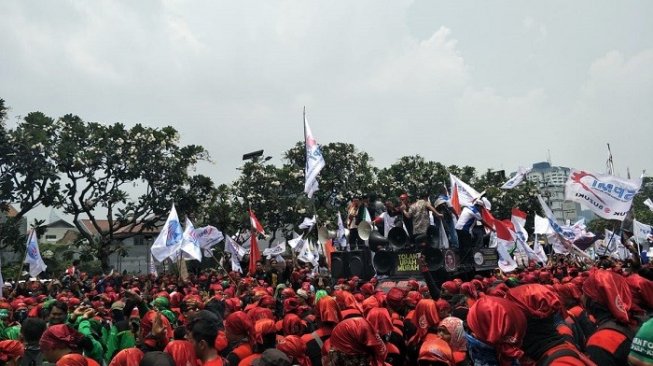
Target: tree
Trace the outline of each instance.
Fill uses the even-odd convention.
[[[53,120],[40,112],[29,113],[18,125],[14,130],[6,130],[4,124],[6,113],[3,100],[0,106],[0,167],[0,209],[5,212],[8,204],[14,202],[20,205],[17,214],[11,217],[7,217],[5,222],[0,227],[0,241],[8,245],[12,245],[16,248],[24,246],[25,238],[25,233],[19,231],[20,222],[28,212],[39,205],[51,206],[59,198],[60,182],[54,152],[58,143],[58,138]],[[39,226],[39,222],[34,225]]]
[[[136,125],[130,129],[119,123],[111,125],[84,122],[80,117],[68,114],[56,121],[58,142],[55,157],[58,169],[62,176],[63,189],[56,204],[68,214],[73,215],[75,225],[89,244],[92,252],[100,260],[104,271],[109,268],[108,256],[121,249],[121,243],[114,238],[118,230],[129,235],[136,235],[146,229],[157,226],[165,217],[173,202],[196,202],[202,198],[188,196],[198,193],[191,190],[193,184],[200,184],[209,189],[211,185],[202,177],[191,177],[188,172],[198,161],[208,159],[208,153],[199,145],[180,146],[177,131],[171,127],[157,129]],[[88,219],[95,233],[88,232],[79,219]]]
[[[322,223],[334,228],[336,213],[340,210],[344,209],[351,198],[357,195],[376,192],[376,187],[378,169],[371,165],[372,159],[366,152],[358,151],[353,144],[342,143],[336,142],[321,146],[322,153],[325,160],[325,166],[318,177],[319,185],[319,190],[315,193],[312,201],[305,199],[306,195],[303,193],[304,185],[305,152],[303,142],[299,142],[284,154],[286,174],[300,187],[291,188],[300,194],[296,200],[302,207],[298,210],[307,210],[305,216],[312,216],[313,211],[317,213],[318,217],[325,221]]]
[[[449,175],[446,167],[439,162],[427,161],[419,155],[413,156],[405,156],[399,159],[399,161],[386,168],[380,170],[378,174],[378,187],[383,197],[390,198],[395,198],[404,193],[408,193],[414,197],[424,192],[434,195],[438,193],[440,187],[444,184],[449,187]]]

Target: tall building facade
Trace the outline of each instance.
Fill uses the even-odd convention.
[[[537,185],[540,193],[551,209],[556,218],[560,223],[573,222],[577,220],[581,217],[581,208],[580,204],[565,200],[564,186],[570,174],[570,168],[558,166],[553,166],[548,162],[533,163],[532,171],[527,174],[527,179]]]

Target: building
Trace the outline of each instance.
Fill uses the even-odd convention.
[[[551,209],[557,220],[561,223],[574,222],[582,217],[580,204],[565,200],[565,184],[570,174],[570,168],[558,166],[553,166],[548,162],[533,163],[532,170],[527,174],[527,179],[537,185],[541,195]]]
[[[18,253],[10,246],[1,250],[0,251],[0,260],[4,263],[18,262],[24,259],[24,253]],[[16,217],[19,213],[17,209],[10,204],[6,204],[6,210],[0,210],[0,225],[5,225],[8,218],[12,218]],[[22,217],[18,222],[18,229],[21,234],[26,235],[28,226],[26,217]]]
[[[74,225],[60,218],[49,223],[46,227],[43,235],[39,239],[39,244],[59,244],[66,245],[73,244],[79,235],[79,231]]]
[[[142,225],[137,225],[132,227],[124,227],[118,230],[114,234],[114,240],[121,243],[124,249],[124,254],[117,252],[112,254],[109,258],[110,265],[117,271],[121,272],[126,271],[129,273],[148,273],[150,257],[150,248],[160,231],[158,228],[150,229],[142,229]],[[98,231],[91,221],[87,219],[80,219],[80,223],[86,232],[94,236],[98,235]],[[108,231],[109,227],[109,220],[94,220],[101,231]]]

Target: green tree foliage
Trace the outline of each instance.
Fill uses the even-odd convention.
[[[6,114],[4,106],[0,106],[2,117],[0,121],[0,209],[6,211],[8,202],[18,203],[17,209],[18,213],[11,217],[6,217],[0,228],[0,240],[4,246],[13,246],[15,249],[25,245],[25,233],[20,231],[21,222],[29,211],[39,205],[52,206],[57,199],[60,189],[60,183],[54,151],[59,142],[52,119],[39,112],[30,113],[12,130],[6,130],[4,123]]]
[[[66,115],[56,122],[59,142],[55,154],[58,169],[62,177],[62,190],[56,205],[72,216],[82,236],[90,243],[92,252],[101,261],[103,269],[108,269],[108,256],[121,249],[120,241],[115,240],[115,234],[119,232],[135,235],[146,229],[156,226],[167,213],[173,202],[180,202],[189,210],[200,210],[210,204],[211,197],[205,206],[203,194],[212,190],[212,183],[203,176],[189,176],[189,171],[199,160],[208,159],[208,154],[202,147],[193,145],[180,146],[178,132],[172,127],[156,129],[137,124],[130,129],[119,123],[108,125],[93,122],[89,123],[74,115]],[[89,233],[81,224],[80,219],[88,219],[96,234]]]

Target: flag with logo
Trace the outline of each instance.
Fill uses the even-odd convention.
[[[286,249],[286,245],[285,241],[283,241],[278,243],[274,246],[273,247],[264,249],[263,254],[263,255],[267,257],[265,258],[269,260],[274,256],[275,257],[284,253],[285,253]]]
[[[564,232],[561,226],[557,222],[555,216],[542,197],[538,194],[538,200],[541,206],[544,213],[546,219],[548,220],[550,229],[556,234],[560,236],[561,239],[564,238]],[[565,240],[559,240],[565,247],[569,247],[571,245]]]
[[[497,252],[499,256],[498,264],[500,269],[504,272],[512,272],[517,268],[517,264],[509,253],[509,251],[513,250],[515,240],[513,234],[503,222],[497,220],[494,224],[496,232]]]
[[[149,272],[149,274],[154,276],[155,278],[158,277],[157,269],[156,268],[156,264],[153,256],[150,252]]]
[[[311,130],[306,117],[305,112],[304,115],[305,149],[306,156],[305,179],[305,192],[310,199],[319,188],[317,178],[318,175],[325,165],[325,161],[322,155],[321,150],[314,137]]]
[[[335,243],[341,248],[345,248],[347,245],[346,232],[342,218],[340,213],[338,210],[337,217],[337,224],[338,228],[336,233],[336,237],[334,239],[334,243]]]
[[[231,264],[232,270],[242,273],[243,272],[240,263],[240,261],[245,254],[246,254],[246,250],[235,242],[232,238],[227,235],[225,238],[225,252],[232,254],[231,255]]]
[[[635,195],[639,190],[641,186],[641,179],[627,179],[605,174],[592,173],[587,171],[573,169],[565,185],[565,199],[571,201],[579,203],[588,208],[598,216],[607,219],[623,221],[631,207]]]
[[[35,277],[46,270],[47,266],[44,262],[41,256],[37,240],[36,230],[32,230],[28,238],[27,245],[27,254],[24,263],[29,264],[29,273],[31,277]]]
[[[197,237],[197,233],[192,223],[189,218],[186,218],[186,226],[182,236],[182,243],[180,249],[184,254],[184,258],[194,259],[200,261],[202,260],[202,251]]]
[[[224,236],[222,232],[213,226],[205,226],[200,228],[195,229],[196,237],[198,241],[200,248],[207,250],[211,248],[224,239]]]
[[[257,233],[259,233],[265,236],[265,232],[263,227],[260,222],[257,218],[254,213],[251,209],[249,209],[249,213],[251,224],[252,229],[255,229]]]
[[[472,206],[475,200],[481,197],[481,194],[474,189],[466,183],[461,180],[456,176],[450,173],[450,177],[452,196],[451,200],[453,208],[457,215],[460,215],[463,206]]]
[[[653,227],[650,225],[644,224],[634,219],[633,224],[633,233],[635,237],[636,240],[641,243],[647,241],[647,239],[653,235]]]
[[[161,231],[154,242],[151,248],[151,253],[158,262],[162,262],[166,259],[172,257],[177,256],[181,245],[183,234],[182,228],[178,218],[175,206],[173,205],[166,221]]]
[[[533,169],[531,168],[525,168],[520,166],[518,169],[517,173],[500,187],[502,189],[513,189],[523,181],[528,173]]]

